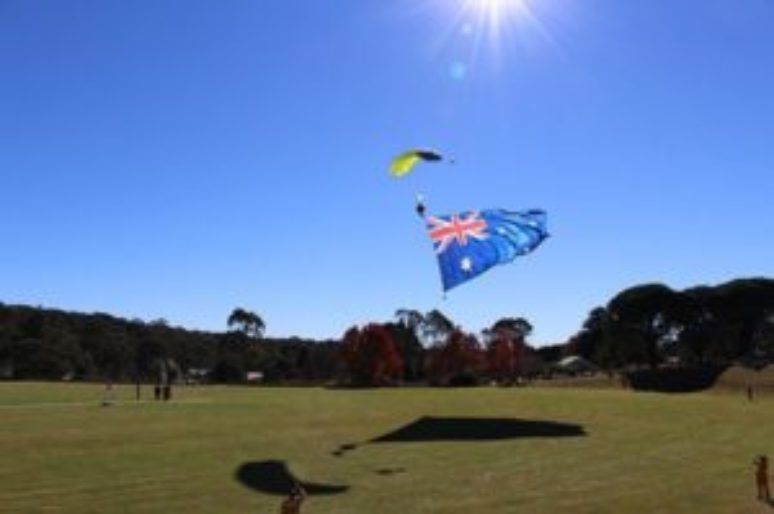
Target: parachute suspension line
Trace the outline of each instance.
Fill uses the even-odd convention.
[[[427,223],[425,215],[426,211],[426,200],[425,196],[421,193],[417,193],[415,196],[415,209],[420,218]],[[446,290],[442,288],[441,297],[441,301],[446,301],[447,297]]]

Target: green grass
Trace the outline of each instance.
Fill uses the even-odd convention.
[[[774,402],[766,397],[750,404],[739,394],[658,395],[616,390],[551,389],[547,388],[407,389],[344,391],[319,389],[206,387],[178,389],[176,399],[168,404],[149,402],[135,403],[132,386],[119,386],[119,405],[100,408],[101,386],[72,384],[0,383],[0,513],[277,513],[280,499],[244,487],[234,475],[242,464],[269,459],[285,460],[296,475],[307,481],[351,486],[346,494],[309,499],[303,513],[355,514],[490,513],[745,513],[770,511],[755,501],[751,461],[758,452],[774,455]],[[499,441],[365,444],[339,458],[330,454],[342,444],[366,441],[425,416],[504,417],[580,424],[588,434],[584,437],[521,439]],[[377,470],[398,467],[406,471],[382,476]]]

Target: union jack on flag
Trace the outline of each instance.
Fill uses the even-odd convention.
[[[546,227],[547,216],[543,210],[531,210],[515,212],[498,209],[494,210],[473,211],[445,216],[426,216],[428,233],[433,243],[439,264],[444,290],[448,290],[483,273],[495,265],[511,262],[518,256],[527,254],[537,248],[548,235]]]
[[[466,246],[469,237],[483,241],[487,236],[485,232],[487,226],[486,221],[482,219],[477,212],[472,212],[465,216],[461,216],[456,214],[452,215],[448,221],[442,218],[429,216],[427,220],[430,237],[436,245],[436,253],[441,254],[446,250],[451,242],[455,242],[461,246]]]

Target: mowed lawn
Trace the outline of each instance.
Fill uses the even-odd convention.
[[[759,452],[774,456],[774,399],[760,398],[750,404],[739,394],[712,393],[667,395],[611,390],[528,388],[329,390],[318,388],[262,388],[200,387],[178,388],[171,403],[135,402],[133,386],[118,387],[119,404],[100,408],[103,388],[97,385],[21,383],[0,383],[0,513],[277,513],[281,498],[258,491],[238,479],[239,470],[267,460],[283,461],[302,481],[350,487],[345,493],[310,497],[303,514],[460,513],[744,513],[772,511],[755,500],[752,461]],[[483,432],[477,440],[365,443],[426,416],[441,418],[513,419],[579,425],[586,435],[565,437],[552,436],[488,439]],[[346,443],[358,446],[337,456],[332,453]]]

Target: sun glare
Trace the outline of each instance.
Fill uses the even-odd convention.
[[[503,24],[510,21],[521,15],[527,14],[527,0],[463,0],[463,10],[476,15],[480,22],[485,23],[489,31],[499,32]]]
[[[541,41],[546,41],[552,46],[559,47],[542,18],[551,16],[553,0],[403,0],[408,9],[416,13],[439,18],[446,23],[433,43],[434,51],[450,55],[448,63],[448,76],[455,81],[463,81],[478,74],[484,64],[495,72],[503,69],[509,58],[507,54],[533,51]]]
[[[525,31],[536,27],[540,29],[540,23],[533,11],[532,5],[535,0],[457,0],[457,13],[454,15],[457,33],[467,36],[471,36],[475,42],[487,41],[490,48],[490,55],[496,60],[507,40],[516,37],[523,36]]]

